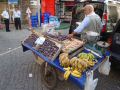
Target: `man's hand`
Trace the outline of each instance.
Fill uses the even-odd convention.
[[[74,35],[73,34],[69,34],[68,37],[69,39],[73,38]]]
[[[74,32],[73,33],[68,35],[68,37],[71,41],[73,37],[76,33]]]

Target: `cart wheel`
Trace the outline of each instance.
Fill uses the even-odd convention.
[[[53,90],[53,89],[57,84],[57,77],[55,69],[48,64],[47,63],[47,68],[46,66],[46,62],[44,62],[41,66],[41,79],[43,83],[44,83],[46,87],[52,90]]]

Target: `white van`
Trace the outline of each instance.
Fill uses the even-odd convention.
[[[95,10],[96,13],[100,16],[103,23],[103,28],[101,34],[102,37],[101,40],[105,40],[106,41],[108,37],[112,34],[113,29],[112,24],[116,24],[116,23],[120,17],[120,13],[119,9],[120,11],[119,7],[120,9],[120,4],[116,2],[117,3],[110,1],[106,2],[103,0],[99,0],[99,1],[97,0],[93,1],[89,0],[91,1],[87,0],[89,1],[82,1],[84,2],[78,1],[74,7],[73,6],[72,17],[70,28],[69,33],[73,33],[72,32],[77,26],[76,22],[80,22],[82,21],[84,17],[84,13],[76,13],[78,9],[79,10],[81,8],[82,8],[87,4],[92,4],[94,6]],[[103,1],[105,2],[102,2]]]

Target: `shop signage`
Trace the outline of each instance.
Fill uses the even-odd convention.
[[[30,0],[30,5],[37,5],[37,0]]]
[[[18,0],[8,0],[8,4],[18,4]]]

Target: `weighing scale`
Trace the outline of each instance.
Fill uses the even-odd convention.
[[[99,41],[95,42],[89,42],[85,44],[85,48],[90,51],[96,55],[100,57],[104,56],[106,53],[107,48],[108,50],[109,44],[106,42],[102,41]]]
[[[92,53],[99,57],[103,57],[101,56],[105,55],[106,51],[109,46],[109,44],[108,43],[103,41],[99,41],[100,37],[100,34],[96,33],[98,32],[88,31],[86,34],[82,35],[82,38],[80,38],[86,41],[85,48],[86,49]]]

